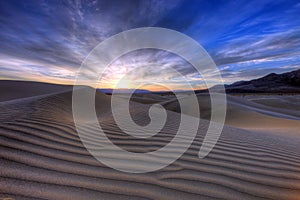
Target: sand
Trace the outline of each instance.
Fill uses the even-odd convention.
[[[57,92],[69,90],[74,86],[43,83],[34,82],[26,81],[18,81],[0,80],[0,91],[1,95],[0,98],[0,102],[5,101],[22,98],[29,97]]]
[[[225,124],[228,126],[250,130],[253,130],[261,132],[268,132],[276,134],[287,135],[300,136],[300,100],[300,95],[288,95],[284,96],[280,95],[253,95],[244,97],[240,97],[229,95],[227,95],[227,112]],[[210,112],[211,108],[210,103],[210,99],[208,94],[198,94],[198,100],[200,103],[201,113],[201,117],[210,121]],[[176,112],[180,112],[179,104],[175,99],[167,102],[162,102],[166,109],[171,110]],[[188,103],[189,97],[186,97]]]
[[[269,120],[280,119],[296,121],[298,116],[272,109],[268,111],[259,106],[266,106],[243,98],[229,97],[229,109],[231,114],[227,118],[227,123],[217,144],[211,153],[204,159],[198,159],[198,152],[208,125],[208,120],[202,119],[197,136],[188,151],[179,159],[167,167],[158,171],[144,174],[132,174],[120,172],[110,168],[99,162],[89,154],[82,144],[74,126],[71,110],[71,99],[72,91],[63,90],[36,95],[27,89],[24,97],[12,100],[9,96],[3,97],[0,107],[0,167],[0,198],[21,199],[187,199],[300,199],[300,140],[296,133],[290,134],[275,134],[271,132],[259,132],[240,129],[257,123],[262,119],[250,119],[255,122],[248,122],[246,112],[253,112],[255,116],[263,117],[270,116]],[[171,111],[176,109],[175,103],[169,100],[163,105],[173,107],[168,112],[168,123],[157,136],[146,140],[134,138],[122,133],[115,124],[110,112],[110,96],[98,92],[96,96],[98,118],[108,137],[116,144],[125,149],[136,152],[145,152],[152,151],[163,146],[171,140],[178,125],[179,113]],[[147,116],[149,105],[133,102],[132,117],[144,125],[149,120]],[[200,102],[207,102],[207,99],[202,97]],[[276,121],[275,125],[282,128]],[[118,156],[111,152],[112,157]],[[47,85],[42,90],[47,91]],[[203,112],[204,116],[210,114]]]

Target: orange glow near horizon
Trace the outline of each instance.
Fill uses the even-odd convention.
[[[159,85],[155,84],[151,85],[146,85],[139,87],[133,82],[129,80],[123,80],[119,82],[117,81],[113,83],[105,82],[100,82],[98,86],[95,88],[102,89],[142,89],[152,91],[162,91],[181,90],[188,90],[185,88],[181,88],[177,86],[168,85],[169,87]],[[46,83],[64,85],[75,85],[75,81],[73,80],[68,80],[61,78],[50,78],[46,77],[26,76],[28,77],[24,77],[24,79],[0,79],[2,80],[6,80],[25,81],[29,81]],[[85,82],[77,85],[84,85],[93,87],[91,83]],[[198,88],[194,88],[194,90],[204,89],[208,89],[205,87],[196,87]]]
[[[99,83],[98,87],[96,88],[103,89],[142,89],[152,91],[162,91],[181,90],[187,90],[187,88],[181,87],[177,87],[179,86],[169,84],[165,86],[158,84],[153,83],[152,85],[144,85],[138,86],[141,84],[137,84],[131,80],[125,79],[124,80],[118,81],[112,83],[104,82]],[[198,88],[194,88],[194,90],[205,89],[207,88],[205,87],[196,87]]]

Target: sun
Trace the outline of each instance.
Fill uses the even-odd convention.
[[[127,88],[126,89],[134,87],[133,86],[133,85],[130,80],[126,79],[121,79],[120,81],[116,83],[115,88],[125,88],[123,89]]]

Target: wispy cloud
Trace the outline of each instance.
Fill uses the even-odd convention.
[[[35,2],[20,0],[16,1],[0,1],[0,39],[1,43],[0,54],[1,79],[17,79],[55,81],[71,83],[75,77],[75,73],[83,60],[98,43],[119,32],[133,28],[149,26],[159,26],[180,31],[192,37],[205,47],[218,65],[225,82],[231,82],[236,80],[253,78],[272,72],[282,72],[291,70],[300,66],[300,30],[299,26],[300,10],[299,1],[220,1],[216,2],[206,1],[161,1],[157,0],[145,1],[141,0],[131,1],[118,0],[90,1],[41,1]],[[202,78],[191,65],[179,57],[162,51],[145,50],[130,53],[116,61],[105,73],[103,80],[107,82],[112,82],[126,74],[132,81],[139,82],[143,81],[157,83],[169,84],[181,88],[180,83],[187,79],[196,87],[204,83]],[[214,82],[215,72],[209,71],[211,78],[210,82]],[[182,74],[182,80],[172,69],[176,70]]]

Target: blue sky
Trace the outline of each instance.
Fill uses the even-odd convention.
[[[110,0],[96,1],[47,1],[14,0],[10,1],[0,1],[0,39],[1,43],[0,54],[0,79],[32,80],[62,83],[72,83],[83,60],[96,45],[107,38],[122,31],[140,27],[154,26],[168,28],[179,31],[191,37],[200,43],[208,52],[217,64],[225,83],[256,78],[273,72],[278,73],[294,70],[300,68],[300,1],[245,1],[241,0],[235,1],[199,1],[181,0],[159,1]],[[131,76],[133,82],[140,82],[144,80],[156,82],[162,84],[173,84],[175,88],[182,89],[180,78],[172,76],[169,72],[168,67],[175,67],[187,78],[191,80],[193,86],[200,87],[203,82],[188,63],[169,53],[158,51],[142,50],[138,52],[134,52],[119,59],[111,67],[109,77],[120,77],[129,71],[135,70],[135,74]],[[150,66],[155,60],[157,65]],[[210,78],[214,79],[213,72]]]

